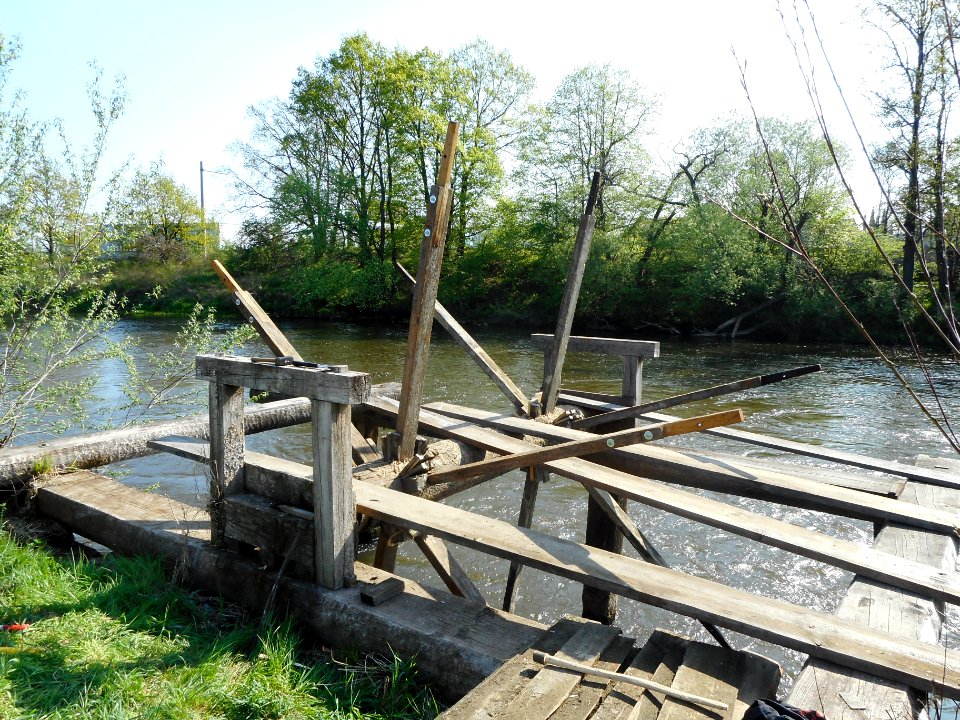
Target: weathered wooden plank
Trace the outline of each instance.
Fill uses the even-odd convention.
[[[211,540],[214,545],[220,545],[224,539],[225,519],[223,513],[223,502],[227,496],[243,492],[244,488],[244,392],[243,388],[218,382],[210,382],[208,398],[210,437],[210,450],[209,509],[211,525]]]
[[[925,704],[927,687],[914,691],[902,684],[888,682],[818,660],[813,659],[808,662],[795,683],[789,697],[791,703],[803,707],[819,707],[830,718],[844,719],[870,717],[914,718]],[[944,605],[913,593],[898,590],[858,576],[852,582],[837,611],[838,616],[857,621],[888,633],[893,637],[904,637],[931,643],[940,642]],[[874,547],[929,566],[951,576],[956,575],[957,545],[953,538],[887,524],[877,536]],[[956,512],[960,508],[960,491],[912,482],[908,482],[903,497],[923,507],[946,507]],[[929,467],[943,466],[948,470],[960,470],[960,461],[935,459],[922,456],[918,461]]]
[[[343,587],[348,576],[352,576],[355,554],[355,540],[354,527],[356,513],[351,468],[351,432],[350,405],[313,400],[312,423],[313,469],[313,501],[315,536],[315,562],[317,582],[327,588],[332,589]]]
[[[479,718],[494,718],[502,714],[540,667],[532,658],[533,652],[540,651],[551,653],[557,652],[587,621],[580,618],[564,617],[540,635],[529,648],[509,659],[495,672],[482,681],[457,703],[439,716],[438,720],[475,720]]]
[[[581,677],[578,673],[549,666],[541,666],[539,672],[524,687],[503,716],[509,718],[524,718],[528,720],[546,720],[566,699],[569,694],[580,683]],[[559,658],[577,663],[592,664],[620,634],[619,628],[592,624],[582,626],[576,633],[556,654]]]
[[[660,342],[583,336],[570,336],[568,344],[568,351],[602,354],[618,356],[634,356],[647,359],[660,357]],[[529,337],[534,347],[543,350],[549,349],[554,344],[554,336],[550,334],[533,334]]]
[[[241,314],[256,330],[263,340],[277,356],[289,356],[299,360],[303,359],[250,293],[246,292],[219,261],[213,259],[212,266],[225,285],[234,296],[234,302]]]
[[[531,527],[537,497],[540,485],[549,479],[549,472],[543,466],[532,466],[527,468],[518,517],[517,526],[525,528]],[[519,562],[511,561],[505,585],[504,598],[502,606],[504,611],[512,612],[514,607],[514,601],[517,583],[523,567]]]
[[[435,318],[448,333],[478,365],[489,378],[496,384],[515,407],[526,416],[530,415],[530,402],[519,388],[479,344],[438,300],[435,304]],[[416,280],[398,261],[395,266],[416,287]]]
[[[696,618],[847,666],[921,688],[933,687],[948,697],[960,697],[960,653],[929,644],[891,636],[856,623],[778,600],[758,596],[713,582],[523,528],[368,484],[355,483],[359,511],[392,524],[433,534],[456,543],[507,559],[517,559],[530,566],[633,599]]]
[[[624,673],[667,686],[671,684],[682,660],[686,648],[687,640],[661,630],[655,630]],[[663,697],[632,684],[618,682],[612,684],[609,692],[599,707],[592,720],[656,720],[663,702]]]
[[[314,581],[316,576],[314,557],[315,542],[312,518],[308,520],[293,516],[276,508],[266,499],[256,494],[245,493],[230,496],[224,501],[223,508],[225,520],[225,535],[227,539],[239,541],[251,547],[261,548],[265,554],[264,558],[268,563],[288,557],[287,572],[298,578]]]
[[[267,390],[293,396],[346,404],[358,404],[364,402],[371,394],[371,384],[369,374],[352,371],[327,372],[320,368],[305,368],[290,366],[280,366],[263,363],[253,363],[249,357],[222,355],[197,355],[196,360],[196,378],[259,390]]]
[[[960,474],[944,471],[938,468],[921,468],[894,461],[890,461],[864,456],[820,446],[797,442],[730,428],[719,428],[707,432],[707,434],[735,441],[782,451],[874,471],[882,472],[933,485],[956,489],[960,489]],[[650,413],[646,416],[651,420],[662,421],[673,419],[671,415]]]
[[[450,121],[448,126],[436,184],[431,187],[414,291],[403,376],[400,405],[396,428],[401,435],[398,460],[406,461],[412,456],[416,434],[417,419],[421,403],[437,294],[452,202],[451,178],[459,130],[458,123]]]
[[[585,209],[578,230],[569,267],[558,316],[557,327],[550,350],[546,351],[541,400],[541,407],[544,413],[550,413],[555,407],[561,383],[562,371],[587,260],[590,252],[595,221],[594,209],[599,197],[601,178],[600,172],[595,170]]]
[[[750,705],[758,699],[778,697],[778,689],[783,676],[783,670],[778,664],[762,656],[747,652],[741,652],[741,675],[737,685],[739,689],[734,705],[734,710],[732,716],[733,720],[741,720]]]
[[[957,602],[958,585],[954,580],[917,563],[850,542],[842,540],[742,509],[579,459],[569,459],[547,464],[551,471],[589,486],[603,489],[615,495],[621,495],[669,512],[856,573],[952,602]],[[467,438],[479,445],[493,450],[506,451],[524,446],[524,442],[424,411],[420,420],[437,434]],[[390,407],[390,401],[375,401],[386,410]]]
[[[871,521],[886,521],[953,534],[958,530],[958,516],[933,509],[919,509],[914,505],[890,498],[878,497],[806,479],[799,475],[768,471],[719,462],[690,450],[682,452],[651,444],[608,450],[594,455],[593,462],[649,478],[749,497]],[[427,406],[430,411],[509,432],[518,432],[547,438],[552,441],[566,441],[587,438],[591,436],[581,431],[446,403],[434,403]],[[577,462],[570,459],[557,464]]]
[[[323,644],[416,659],[418,671],[425,680],[434,684],[448,700],[457,699],[490,675],[503,663],[529,647],[547,629],[541,623],[470,603],[443,592],[438,594],[407,579],[403,594],[375,608],[363,604],[359,597],[362,587],[390,576],[361,563],[355,565],[358,586],[331,591],[307,582],[263,570],[255,560],[210,548],[208,521],[195,517],[199,510],[176,501],[122,485],[113,479],[84,472],[75,478],[65,474],[37,489],[37,510],[78,533],[126,555],[152,554],[161,557],[192,587],[217,593],[259,615],[273,594],[273,609],[283,609],[297,619],[298,627]]]
[[[742,716],[734,717],[734,708],[738,693],[738,683],[741,677],[741,663],[739,655],[718,647],[695,642],[689,642],[682,662],[671,684],[671,689],[706,697],[727,705],[726,710],[709,709],[701,705],[681,701],[666,696],[659,716],[663,720],[741,720]]]
[[[570,694],[559,708],[550,716],[550,720],[589,720],[605,693],[609,682],[602,678],[588,676],[584,676],[575,690]],[[634,639],[621,636],[615,639],[594,664],[597,669],[617,673],[633,649]]]
[[[623,447],[693,432],[699,432],[709,428],[743,421],[743,413],[739,409],[690,418],[676,423],[654,424],[568,442],[518,453],[514,453],[476,463],[440,470],[429,474],[427,481],[430,485],[493,474],[502,474],[523,467],[537,465],[549,461],[590,454],[616,447]]]
[[[364,464],[376,461],[380,459],[380,454],[376,447],[369,442],[360,432],[356,427],[352,427],[351,432],[352,453],[354,460],[358,464]]]
[[[416,544],[449,590],[454,594],[465,598],[473,602],[485,605],[486,600],[464,569],[451,553],[442,540],[422,533],[414,533],[413,537]]]
[[[819,364],[796,368],[789,370],[757,376],[738,381],[723,384],[647,403],[639,403],[617,410],[612,410],[575,421],[570,425],[581,430],[613,421],[628,419],[636,419],[647,413],[667,408],[746,390],[821,371],[823,367]]]
[[[365,586],[361,591],[360,595],[361,601],[368,605],[375,606],[379,605],[401,594],[404,589],[404,581],[397,577],[392,577]]]

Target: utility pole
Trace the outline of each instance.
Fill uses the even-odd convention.
[[[207,256],[207,248],[208,244],[206,223],[205,218],[204,187],[204,180],[203,176],[204,170],[202,161],[200,161],[200,201],[201,217],[204,257],[206,260]]]

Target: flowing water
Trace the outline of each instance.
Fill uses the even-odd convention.
[[[740,428],[911,464],[918,453],[950,457],[952,451],[934,427],[922,418],[907,393],[895,383],[889,371],[865,349],[849,346],[663,341],[660,358],[645,363],[643,399],[651,400],[755,375],[821,362],[823,372],[676,410],[682,415],[741,407],[748,418]],[[682,571],[832,613],[851,578],[848,573],[633,503],[629,512],[671,565]],[[406,325],[302,324],[284,325],[282,329],[306,359],[343,364],[371,374],[374,383],[401,378],[406,338]],[[498,390],[453,342],[438,329],[433,340],[424,401],[443,400],[493,410],[510,407]],[[162,455],[121,463],[109,469],[129,484],[167,493],[187,502],[202,503],[206,481],[202,469],[188,461]],[[518,587],[516,611],[550,625],[563,613],[579,613],[581,588],[577,583],[526,568]],[[583,541],[587,496],[579,485],[557,477],[541,488],[533,527],[565,538]],[[475,338],[528,395],[536,391],[542,372],[542,354],[530,345],[526,331],[475,329]],[[447,500],[450,504],[492,517],[515,522],[524,476],[515,471]],[[851,540],[870,543],[873,528],[866,523],[761,502],[711,495],[797,524]],[[563,371],[564,387],[619,394],[620,358],[571,353]],[[655,626],[706,639],[706,634],[696,621],[620,598],[618,623],[627,634],[643,637]],[[508,562],[458,547],[456,553],[492,606],[500,605]],[[248,437],[247,448],[309,463],[310,428],[301,426]],[[152,320],[123,322],[116,332],[139,337],[143,353],[161,351],[172,342],[177,324]],[[933,358],[928,365],[943,404],[954,416],[960,408],[960,375],[949,358]],[[412,542],[401,548],[397,572],[433,586],[439,582]],[[690,434],[673,440],[672,444],[765,457],[776,455],[763,449]],[[798,654],[734,635],[733,645],[755,649],[782,663],[790,683],[802,660]],[[104,366],[100,386],[103,412],[116,403],[125,372],[119,363]],[[792,463],[815,464],[812,460],[788,458]],[[262,355],[262,347],[252,345],[247,352]],[[920,371],[912,370],[911,380],[922,382]],[[200,395],[197,410],[205,408],[205,395]],[[372,559],[372,548],[364,548],[365,559]]]

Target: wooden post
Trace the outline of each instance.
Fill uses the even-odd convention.
[[[589,495],[585,536],[585,544],[617,553],[622,553],[624,535],[605,509],[596,500],[593,495]],[[617,597],[609,592],[585,586],[582,593],[583,617],[607,624],[614,624],[617,608]],[[623,355],[622,396],[631,406],[641,404],[643,359],[635,355]],[[639,425],[639,421],[634,418],[599,426],[596,430],[607,433]],[[612,499],[626,515],[628,503],[625,497],[611,495]]]
[[[436,184],[431,189],[415,287],[396,430],[402,435],[398,458],[405,461],[412,457],[418,423],[436,299],[452,200],[452,190],[450,185],[459,129],[458,123],[451,121],[448,126],[442,158]]]
[[[527,469],[527,475],[524,485],[517,525],[522,528],[531,529],[533,514],[540,484],[549,478],[549,473],[544,466],[532,466]],[[514,597],[516,584],[523,566],[518,561],[512,561],[508,572],[502,608],[508,612],[512,612],[514,608]]]
[[[317,583],[327,588],[336,589],[344,586],[346,578],[352,577],[355,554],[354,528],[356,509],[352,482],[350,405],[317,400],[312,400],[313,474],[313,490],[315,545],[315,566]]]
[[[585,268],[591,245],[595,219],[593,214],[600,188],[600,174],[598,170],[594,174],[586,208],[581,220],[569,269],[552,348],[546,358],[541,404],[544,413],[550,412],[555,408],[560,387],[561,374]]]
[[[210,465],[211,473],[209,489],[210,498],[209,509],[211,524],[211,541],[215,546],[223,545],[225,538],[225,517],[222,509],[225,496],[244,491],[244,450],[245,444],[243,387],[225,384],[218,381],[210,381],[208,397],[210,437]]]

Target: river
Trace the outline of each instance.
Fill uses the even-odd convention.
[[[746,413],[745,429],[911,464],[917,454],[951,456],[950,446],[920,414],[886,368],[864,348],[852,346],[680,341],[662,341],[661,357],[645,363],[643,399],[650,400],[756,375],[814,363],[823,364],[823,372],[669,412],[689,414],[739,407]],[[633,503],[629,512],[671,565],[683,571],[827,612],[835,610],[851,574]],[[374,383],[401,378],[407,327],[332,323],[290,323],[281,328],[306,359],[343,364],[371,374]],[[490,409],[508,409],[508,402],[471,360],[438,328],[433,340],[424,401],[443,400]],[[202,468],[190,462],[164,455],[115,464],[109,470],[127,483],[202,504],[206,481]],[[549,624],[565,613],[579,613],[581,587],[576,583],[527,568],[522,574],[515,611]],[[542,372],[542,354],[529,344],[529,334],[515,329],[471,329],[478,341],[528,395],[537,390]],[[586,495],[580,486],[558,477],[541,488],[533,526],[561,537],[583,541]],[[524,477],[517,471],[453,497],[448,503],[486,515],[515,522]],[[713,496],[836,536],[868,543],[873,529],[866,523],[755,501]],[[619,394],[620,359],[571,353],[563,370],[564,387]],[[643,637],[656,626],[704,639],[707,635],[695,621],[621,598],[617,622],[627,634]],[[508,562],[457,547],[456,554],[491,605],[500,605]],[[247,448],[309,463],[309,428],[297,427],[248,437]],[[138,338],[138,362],[146,363],[147,352],[161,352],[172,344],[177,324],[166,320],[122,321],[115,333]],[[954,417],[960,408],[960,376],[950,358],[934,357],[928,364],[943,404]],[[118,362],[103,366],[95,410],[105,414],[117,403],[126,372]],[[733,634],[733,645],[767,654],[784,666],[787,687],[800,667],[800,655]],[[439,582],[412,542],[401,548],[397,572],[433,586]],[[673,444],[773,458],[774,452],[699,435],[673,439]],[[949,646],[955,646],[960,625],[951,617]],[[911,363],[910,379],[922,383],[922,375]],[[244,352],[264,354],[259,343]],[[363,559],[372,559],[372,548],[365,548]],[[790,458],[790,462],[816,464],[810,460]],[[198,407],[205,407],[205,396],[198,396]]]

